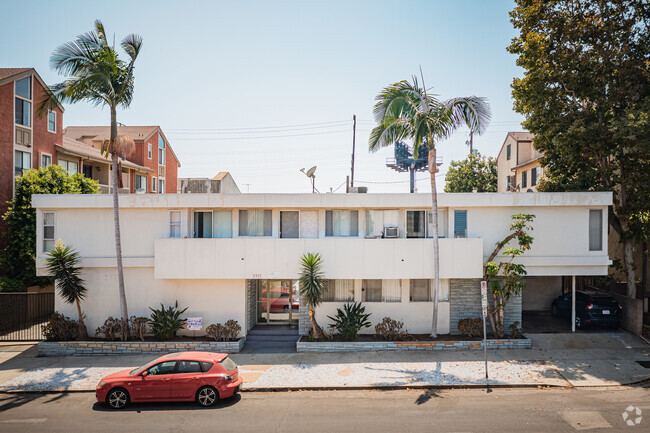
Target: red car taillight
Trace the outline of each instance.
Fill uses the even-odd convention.
[[[593,308],[593,304],[589,304],[585,306],[585,309],[588,310],[592,310]]]

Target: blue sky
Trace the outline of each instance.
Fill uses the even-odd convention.
[[[385,86],[411,76],[423,68],[426,85],[442,98],[472,95],[487,97],[492,107],[493,121],[485,135],[474,138],[475,147],[483,154],[496,156],[508,130],[521,130],[522,117],[513,111],[510,82],[522,73],[505,49],[515,34],[508,17],[513,1],[227,1],[25,1],[1,0],[0,6],[6,19],[0,27],[0,67],[34,67],[48,84],[63,80],[49,66],[49,56],[57,46],[90,29],[98,17],[118,43],[127,33],[139,33],[145,40],[137,63],[135,100],[129,109],[118,112],[118,121],[128,125],[161,125],[181,161],[180,176],[210,177],[220,171],[230,171],[244,192],[310,192],[310,181],[298,170],[317,165],[316,184],[321,193],[340,186],[350,171],[353,113],[358,116],[355,184],[368,186],[370,192],[408,192],[408,174],[399,174],[385,167],[386,158],[392,156],[392,148],[369,154],[367,148],[375,95]],[[109,124],[109,111],[86,104],[66,105],[64,125]],[[466,157],[468,132],[460,129],[452,138],[437,145],[445,163],[437,179],[441,190],[449,161]],[[417,174],[419,192],[430,191],[427,172]]]

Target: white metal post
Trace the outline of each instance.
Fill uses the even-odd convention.
[[[572,332],[575,332],[576,328],[576,307],[575,309],[576,301],[576,278],[574,274],[572,277],[572,299],[571,304],[572,316]]]

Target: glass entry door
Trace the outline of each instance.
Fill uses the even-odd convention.
[[[265,325],[276,324],[286,324],[297,323],[298,319],[299,306],[298,295],[299,291],[298,280],[261,280],[257,287],[257,323]]]

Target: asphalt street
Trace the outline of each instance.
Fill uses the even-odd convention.
[[[620,387],[594,389],[498,389],[488,394],[483,390],[472,389],[442,390],[281,392],[275,393],[246,393],[207,409],[201,409],[191,403],[157,404],[138,404],[121,411],[113,411],[95,401],[92,393],[46,394],[0,394],[0,432],[205,432],[209,431],[262,432],[420,432],[538,432],[611,431],[650,432],[650,387]],[[639,424],[630,427],[624,421],[622,414],[628,406],[637,407],[643,412]],[[627,418],[638,420],[636,415]]]

